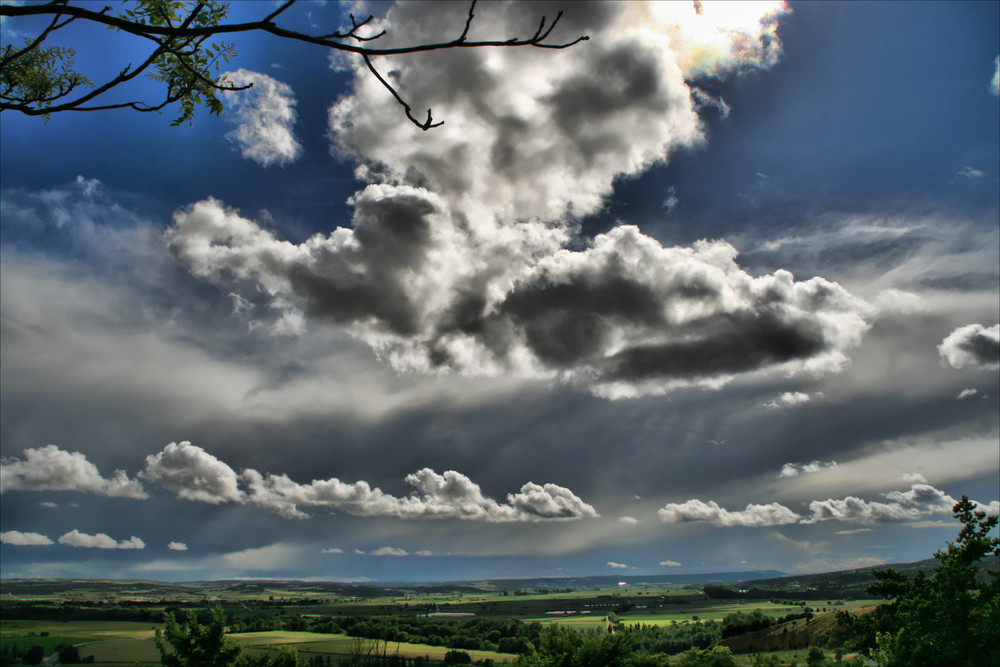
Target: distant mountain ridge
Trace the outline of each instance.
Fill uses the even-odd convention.
[[[374,581],[357,583],[332,581],[247,579],[179,582],[167,582],[151,580],[100,579],[0,579],[0,593],[12,595],[48,592],[55,593],[83,587],[98,588],[120,594],[147,592],[173,592],[191,595],[200,590],[229,591],[247,591],[279,588],[287,591],[364,596],[384,595],[391,590],[406,591],[423,590],[475,591],[492,590],[506,592],[593,588],[624,583],[628,586],[645,584],[702,585],[722,591],[752,590],[761,596],[799,592],[804,593],[856,594],[860,597],[864,589],[873,578],[871,571],[890,567],[911,575],[921,568],[929,575],[939,563],[933,558],[915,562],[888,564],[831,572],[791,575],[775,570],[738,571],[688,574],[632,574],[561,577],[487,579],[424,582]],[[996,556],[987,556],[982,564],[984,569],[996,569],[1000,563]]]

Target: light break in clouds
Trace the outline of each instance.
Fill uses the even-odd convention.
[[[309,517],[298,506],[325,507],[360,516],[391,516],[401,518],[454,518],[498,523],[552,520],[567,520],[598,517],[597,511],[566,488],[553,484],[525,483],[518,493],[508,494],[505,504],[483,495],[479,486],[457,471],[446,471],[441,475],[427,467],[408,476],[404,480],[416,489],[414,493],[402,498],[387,494],[363,481],[346,483],[334,478],[302,484],[293,481],[286,475],[264,474],[249,468],[238,474],[228,465],[199,447],[185,441],[167,445],[161,452],[146,457],[146,468],[138,475],[144,480],[156,483],[183,499],[214,504],[233,503],[258,505],[289,518]],[[52,478],[45,476],[38,452],[42,452],[46,460],[74,462],[79,469],[93,470],[92,476],[101,479],[93,465],[80,453],[69,453],[50,445],[40,450],[25,450],[30,467],[15,459],[2,465],[3,476],[22,485],[12,487],[22,490],[74,489],[102,492],[107,488],[101,484],[67,486],[60,481],[65,477],[57,467]],[[22,483],[28,477],[32,484]],[[122,480],[126,473],[119,471]],[[130,497],[148,497],[144,494]]]
[[[243,157],[252,160],[265,167],[275,164],[283,165],[296,159],[302,154],[302,148],[293,133],[296,118],[294,94],[288,85],[266,75],[242,69],[225,74],[229,83],[239,86],[253,84],[253,88],[227,94],[225,106],[222,117],[237,126],[226,137],[239,146]]]

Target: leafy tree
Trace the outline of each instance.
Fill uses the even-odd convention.
[[[954,515],[964,524],[956,541],[947,543],[947,550],[934,553],[940,564],[929,578],[921,570],[911,579],[905,574],[891,568],[874,572],[875,581],[867,590],[890,600],[869,614],[854,616],[842,611],[839,615],[857,634],[861,646],[883,667],[1000,667],[1000,573],[995,569],[979,570],[980,561],[987,555],[1000,555],[1000,538],[989,535],[998,524],[998,516],[989,516],[964,496],[953,508]]]
[[[472,664],[472,658],[467,652],[454,650],[450,650],[444,655],[443,664],[450,665]]]
[[[816,646],[812,646],[807,653],[806,661],[807,667],[823,667],[829,663],[823,650]]]
[[[675,663],[679,667],[736,667],[736,663],[732,655],[731,650],[727,647],[717,646],[710,649],[704,649],[692,648],[678,656],[679,661]]]
[[[380,49],[367,44],[387,34],[366,29],[374,17],[359,21],[351,14],[351,28],[318,35],[301,33],[278,25],[275,21],[297,1],[287,0],[260,20],[242,23],[225,23],[230,4],[217,0],[136,0],[113,15],[109,5],[99,10],[91,3],[70,4],[70,0],[52,0],[42,3],[0,5],[0,17],[51,16],[50,24],[34,38],[25,39],[22,45],[6,44],[0,52],[0,110],[16,110],[28,115],[49,117],[53,113],[64,111],[88,111],[128,108],[143,112],[157,111],[176,103],[181,110],[173,125],[191,122],[198,107],[206,106],[211,114],[219,114],[224,107],[219,93],[246,89],[227,82],[224,76],[218,76],[221,60],[227,63],[236,53],[233,43],[209,41],[217,36],[259,31],[284,39],[304,42],[361,57],[369,70],[403,107],[406,117],[424,131],[442,124],[433,122],[430,108],[424,121],[415,117],[408,103],[379,72],[372,61],[378,57],[452,48],[527,46],[561,50],[587,39],[586,35],[566,43],[547,42],[562,13],[547,26],[544,16],[532,38],[519,39],[471,41],[467,38],[474,15],[475,0],[470,5],[463,32],[453,41]],[[76,21],[104,26],[148,40],[153,49],[140,65],[127,64],[118,75],[98,85],[74,69],[73,49],[46,43],[53,34]],[[110,101],[107,93],[143,74],[165,87],[163,98],[153,104],[138,100]]]
[[[22,657],[23,663],[27,665],[37,665],[44,659],[45,655],[43,647],[36,645],[34,645],[27,650]]]
[[[60,664],[72,664],[81,662],[78,647],[71,645],[63,645],[58,648],[58,659]]]
[[[194,612],[189,611],[186,623],[179,623],[172,613],[164,613],[164,630],[156,630],[155,645],[161,656],[161,664],[165,667],[225,667],[234,663],[240,653],[240,647],[235,641],[226,636],[225,617],[221,607],[216,607],[212,612],[211,622],[205,626],[199,623]]]
[[[613,634],[595,631],[578,632],[558,624],[553,624],[544,629],[539,638],[538,647],[529,647],[529,651],[519,656],[515,664],[524,667],[627,667],[630,663],[631,647],[627,631]]]

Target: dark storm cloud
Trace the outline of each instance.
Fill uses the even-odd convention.
[[[673,381],[721,384],[738,374],[779,368],[829,370],[838,366],[866,328],[866,305],[821,279],[796,285],[788,273],[753,279],[735,265],[733,249],[724,243],[704,243],[692,249],[666,248],[628,227],[595,238],[591,248],[572,253],[575,229],[566,217],[596,211],[620,174],[638,174],[676,149],[703,142],[702,124],[686,76],[695,72],[723,73],[773,64],[780,49],[773,35],[777,7],[762,11],[769,21],[741,20],[730,26],[724,14],[697,15],[690,6],[607,4],[587,5],[562,31],[586,28],[591,40],[570,50],[502,49],[475,51],[462,58],[438,51],[415,58],[377,57],[377,64],[415,105],[431,98],[447,122],[433,132],[418,132],[398,119],[399,108],[362,64],[355,63],[354,90],[329,109],[330,135],[336,155],[358,162],[357,176],[376,183],[355,195],[353,229],[341,228],[294,246],[210,199],[177,214],[167,236],[172,252],[197,275],[217,281],[233,276],[266,290],[290,321],[319,317],[346,327],[398,370],[564,378],[613,397],[665,392]],[[386,42],[445,39],[452,23],[459,32],[466,19],[446,3],[437,11],[405,3],[395,6],[380,26],[390,30]],[[505,3],[477,8],[475,30],[514,35],[536,22],[550,7]]]
[[[701,242],[693,248],[665,248],[633,227],[619,227],[595,238],[592,247],[577,251],[560,248],[561,233],[542,224],[523,223],[514,227],[473,229],[431,192],[403,186],[371,186],[353,199],[358,213],[354,230],[344,228],[293,246],[212,199],[179,212],[167,236],[173,253],[196,274],[227,284],[224,275],[255,282],[272,294],[276,304],[345,325],[398,369],[421,370],[449,369],[472,375],[510,373],[530,376],[569,372],[569,377],[611,397],[666,391],[673,381],[723,383],[735,375],[775,369],[834,370],[868,327],[869,306],[821,277],[798,283],[787,271],[753,278],[738,267],[734,248],[722,242]]]
[[[671,343],[656,346],[638,347],[619,353],[609,359],[607,377],[616,380],[642,379],[660,377],[702,377],[747,372],[792,361],[808,359],[823,352],[826,346],[822,332],[809,323],[799,324],[783,322],[773,314],[748,313],[744,314],[726,314],[698,323],[700,340]]]

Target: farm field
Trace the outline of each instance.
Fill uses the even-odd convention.
[[[380,654],[442,661],[448,651],[462,650],[473,660],[507,664],[546,627],[556,624],[576,630],[605,630],[610,620],[624,627],[691,628],[723,620],[734,613],[761,614],[774,620],[811,614],[832,617],[834,611],[857,609],[875,604],[869,600],[745,599],[710,598],[700,586],[653,583],[622,586],[612,583],[560,589],[548,588],[505,590],[467,584],[420,586],[358,586],[349,584],[290,582],[212,582],[162,585],[157,582],[78,582],[30,580],[4,583],[0,603],[0,646],[5,654],[20,653],[35,645],[51,656],[60,646],[75,645],[82,658],[107,667],[160,663],[153,636],[167,610],[183,622],[193,612],[204,622],[212,608],[222,608],[230,636],[241,644],[244,654],[276,656],[282,647],[293,647],[304,661],[330,658],[335,664],[372,650],[378,636]]]

